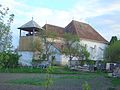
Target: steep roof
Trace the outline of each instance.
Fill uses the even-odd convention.
[[[36,31],[42,28],[34,21],[32,20],[26,23],[17,29],[21,29],[27,31],[32,31],[34,28]]]
[[[42,27],[47,31],[45,32],[55,32],[56,33],[58,37],[62,37],[64,33],[64,28],[62,27],[57,26],[48,24],[46,24]]]
[[[65,32],[70,32],[78,35],[81,39],[85,39],[97,41],[105,43],[107,43],[107,39],[106,41],[97,31],[94,30],[96,29],[94,29],[88,24],[80,22],[73,20],[65,27]]]
[[[58,38],[59,37],[63,37],[63,35],[65,32],[69,32],[77,35],[82,39],[86,39],[100,42],[105,43],[109,42],[103,38],[97,31],[88,24],[81,22],[77,22],[79,21],[72,20],[65,28],[53,25],[49,24],[45,24],[43,27],[46,31],[47,32],[53,32],[57,33]]]

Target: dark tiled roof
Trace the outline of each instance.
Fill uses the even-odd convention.
[[[65,32],[70,32],[78,35],[81,39],[85,39],[99,41],[100,42],[107,43],[107,40],[106,40],[96,31],[88,24],[80,22],[73,20],[65,27]]]
[[[30,31],[34,29],[37,30],[42,28],[34,21],[32,20],[30,21],[18,28],[18,29],[27,30],[25,31]]]
[[[43,27],[46,31],[47,32],[55,32],[56,33],[58,37],[62,37],[64,33],[64,28],[58,26],[47,24],[46,23]]]

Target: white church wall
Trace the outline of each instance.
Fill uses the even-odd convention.
[[[79,42],[86,46],[87,49],[90,54],[90,57],[88,57],[92,60],[103,60],[104,51],[107,46],[108,45],[100,42],[91,41],[87,40],[82,40]]]
[[[60,50],[53,46],[51,46],[51,50],[49,51],[54,52],[56,53],[54,54],[53,55],[54,57],[55,55],[55,63],[58,65],[64,65],[62,66],[67,65],[68,65],[68,62],[69,58],[62,54],[61,54]],[[51,57],[50,58],[51,60]],[[52,56],[52,55],[51,55],[51,56]]]
[[[102,43],[98,42],[91,41],[87,40],[81,40],[80,43],[81,43],[86,46],[86,47],[88,51],[89,53],[90,51],[90,59],[93,60],[103,60],[103,56],[104,50],[107,45],[107,44]],[[24,66],[31,66],[32,65],[33,53],[34,52],[26,51],[19,51],[19,55],[21,55],[19,62],[21,64]],[[57,65],[68,65],[69,63],[69,58],[66,56],[61,54],[60,50],[59,50],[53,46],[52,45],[51,49],[53,52],[57,52],[56,53],[52,55],[55,56],[55,60]],[[74,60],[76,60],[75,58]]]
[[[61,60],[61,65],[64,65],[62,66],[67,65],[69,64],[69,58],[64,55],[61,55],[62,61]]]
[[[20,59],[19,60],[19,64],[23,65],[24,66],[32,66],[33,53],[34,52],[24,51],[19,51],[18,54],[21,55]]]

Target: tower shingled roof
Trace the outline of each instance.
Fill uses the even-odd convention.
[[[30,31],[34,29],[37,31],[38,30],[42,28],[34,21],[32,20],[26,23],[17,29],[25,30],[26,31]]]

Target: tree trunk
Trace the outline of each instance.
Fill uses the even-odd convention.
[[[72,65],[71,60],[72,62],[72,57],[70,55],[69,59],[70,57],[69,63],[70,61],[70,68]]]

